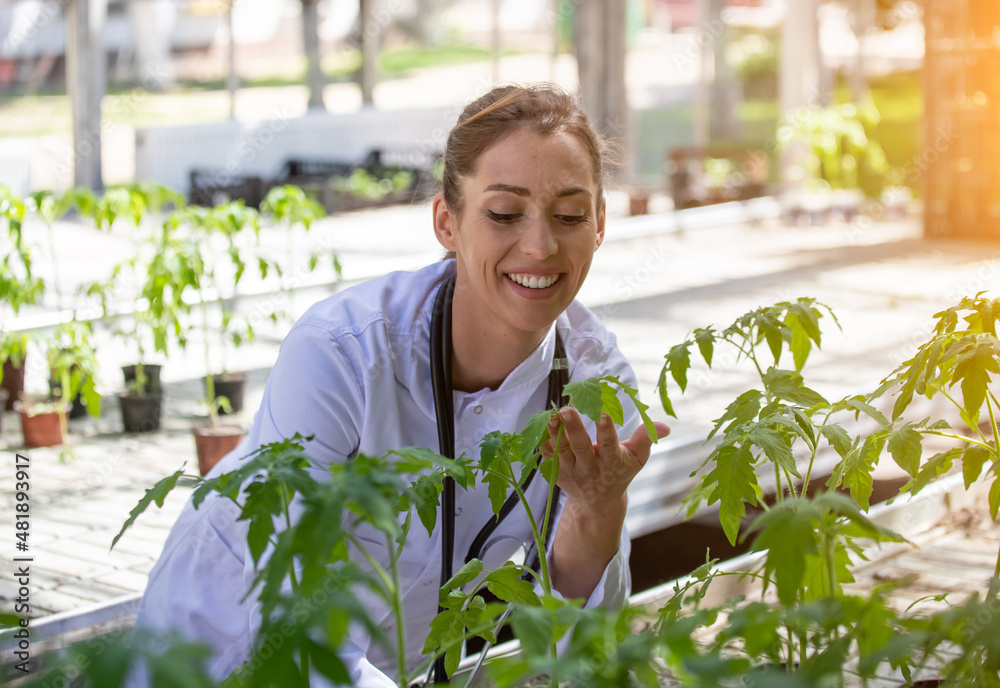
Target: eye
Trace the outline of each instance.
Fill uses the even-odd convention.
[[[568,215],[562,214],[554,216],[562,223],[571,225],[580,224],[588,219],[589,215],[585,213],[581,215]]]
[[[487,210],[487,214],[490,219],[501,224],[510,224],[517,221],[522,215],[518,213],[497,213],[491,210]]]

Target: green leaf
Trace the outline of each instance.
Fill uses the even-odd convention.
[[[759,390],[751,389],[741,395],[728,406],[725,413],[717,420],[707,439],[711,440],[725,422],[731,421],[725,429],[726,434],[735,428],[756,419],[761,407],[760,403],[764,396]]]
[[[485,580],[486,585],[488,590],[501,600],[510,603],[533,606],[541,603],[531,582],[521,578],[523,572],[511,562],[507,562],[504,566],[489,573]]]
[[[865,510],[869,509],[873,485],[872,473],[885,444],[885,436],[876,434],[867,437],[861,447],[852,451],[844,461],[843,483],[850,491],[851,497]]]
[[[594,377],[585,380],[568,383],[564,389],[564,394],[570,397],[571,403],[579,412],[595,422],[599,422],[603,406],[600,381]]]
[[[506,499],[508,490],[513,485],[514,479],[511,464],[510,449],[509,445],[511,437],[495,430],[482,438],[481,442],[480,461],[483,472],[481,481],[488,486],[489,496],[494,514],[498,513]]]
[[[749,442],[763,450],[768,459],[788,471],[796,477],[800,477],[791,449],[782,434],[774,430],[757,424],[752,429],[747,438]]]
[[[440,495],[443,488],[442,477],[438,474],[426,475],[414,481],[411,493],[419,519],[429,535],[432,535],[436,522],[438,511]]]
[[[1000,343],[995,336],[984,334],[976,334],[971,346],[957,356],[953,377],[952,386],[960,380],[965,410],[970,418],[977,419],[985,398],[990,380],[990,373],[1000,373]]]
[[[456,589],[460,589],[477,578],[485,570],[482,561],[478,559],[472,559],[467,563],[445,583],[440,587],[439,596],[441,605],[445,607],[444,602],[448,592]]]
[[[748,532],[760,531],[752,544],[753,551],[767,551],[765,566],[765,580],[774,580],[781,604],[789,606],[795,602],[806,571],[806,557],[818,551],[815,526],[819,519],[818,510],[806,502],[789,501],[762,514],[751,525]]]
[[[647,412],[649,407],[638,398],[638,390],[625,383],[621,382],[617,376],[607,376],[601,379],[613,383],[620,388],[628,395],[640,416],[649,438],[652,443],[656,444],[658,440],[655,426]]]
[[[714,349],[714,345],[716,338],[716,334],[710,326],[709,328],[703,328],[695,329],[693,334],[696,343],[703,358],[709,367],[711,368]]]
[[[521,432],[521,457],[525,458],[529,457],[543,444],[549,440],[549,435],[547,425],[551,417],[552,410],[546,410],[544,411],[530,415],[528,423]]]
[[[820,429],[822,435],[837,452],[842,458],[846,458],[853,446],[853,442],[849,434],[840,425],[823,425]]]
[[[812,344],[811,340],[804,327],[800,324],[799,317],[794,313],[789,313],[786,317],[785,323],[791,329],[792,335],[790,346],[793,356],[794,363],[796,371],[801,371],[805,364],[811,350]]]
[[[687,341],[673,346],[665,356],[667,362],[666,366],[670,371],[672,376],[683,393],[686,389],[687,381],[687,373],[690,367],[690,351],[691,341]]]
[[[602,381],[601,386],[602,408],[604,413],[607,413],[615,424],[621,426],[624,422],[623,407],[617,395],[616,389],[606,382]]]
[[[802,377],[799,373],[770,367],[763,377],[763,382],[772,395],[786,401],[808,407],[828,403],[825,398],[813,390],[804,386]]]
[[[983,466],[992,459],[989,451],[983,447],[976,445],[968,445],[965,450],[962,457],[962,462],[963,476],[966,489],[969,489],[982,473]]]
[[[888,421],[882,413],[865,401],[863,397],[859,396],[853,396],[844,400],[844,403],[850,408],[854,409],[856,413],[856,417],[859,412],[863,412],[884,427],[889,425]]]
[[[727,537],[731,544],[735,545],[742,518],[747,514],[744,502],[757,505],[757,481],[753,466],[754,462],[752,453],[747,448],[728,445],[722,445],[713,453],[716,466],[706,477],[706,485],[714,485],[707,502],[708,506],[718,501],[720,505],[720,522]]]
[[[991,518],[995,521],[997,518],[1000,511],[1000,478],[995,478],[990,488],[988,499]]]
[[[162,506],[166,497],[176,486],[178,480],[183,474],[183,468],[157,482],[152,488],[148,488],[136,507],[131,510],[129,517],[125,522],[119,532],[114,538],[111,544],[112,549],[125,532],[146,509],[151,503],[155,502],[158,508]]]
[[[915,478],[919,469],[919,464],[922,453],[922,434],[916,431],[911,423],[891,432],[888,437],[888,450],[899,467]]]
[[[915,495],[935,479],[948,472],[953,467],[953,462],[961,456],[962,450],[956,446],[946,451],[936,454],[926,461],[918,473],[917,477],[902,489],[908,489]]]
[[[666,413],[673,418],[678,418],[675,412],[669,397],[666,379],[667,368],[665,364],[661,369],[657,385],[657,389],[661,405]]]

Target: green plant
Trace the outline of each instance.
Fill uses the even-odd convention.
[[[403,170],[394,172],[388,169],[384,174],[373,174],[361,168],[357,168],[351,172],[350,177],[334,179],[333,186],[335,190],[361,198],[377,201],[392,193],[405,191],[412,185],[413,177],[411,172]]]
[[[782,149],[804,142],[810,154],[807,172],[812,179],[825,181],[833,189],[853,189],[862,187],[862,176],[884,178],[888,170],[885,154],[878,142],[867,133],[879,123],[879,112],[870,100],[859,105],[849,103],[823,108],[799,109],[779,124],[777,139]]]
[[[286,264],[283,270],[280,265],[275,264],[275,271],[283,278],[287,275],[290,280],[299,280],[303,271],[294,266],[294,253],[293,230],[296,225],[300,225],[308,232],[313,222],[325,216],[326,212],[321,204],[307,197],[301,188],[291,185],[283,185],[270,190],[260,206],[262,215],[269,216],[286,227]],[[320,258],[319,252],[310,252],[307,264],[307,272],[312,272],[318,265]],[[331,263],[337,277],[341,277],[342,269],[337,255],[334,251],[331,255]],[[272,321],[277,320],[278,314],[272,313]],[[283,290],[289,286],[283,279]]]
[[[997,325],[1000,320],[1000,299],[989,299],[981,292],[975,296],[963,298],[959,304],[935,314],[937,322],[930,338],[919,346],[915,355],[893,372],[869,398],[870,403],[892,391],[896,396],[890,420],[882,416],[879,437],[885,442],[896,463],[913,478],[904,488],[916,495],[934,479],[952,470],[956,461],[960,461],[966,489],[978,480],[991,481],[988,504],[990,516],[995,520],[1000,512],[1000,435],[997,418],[1000,413],[996,383],[1000,375],[1000,340],[997,336]],[[952,428],[946,420],[925,418],[916,422],[905,419],[904,414],[917,396],[946,399],[964,426],[964,434]],[[946,438],[955,442],[955,446],[926,458],[923,454],[923,438],[927,435]],[[1000,551],[994,574],[1000,577]]]
[[[26,354],[28,339],[26,335],[12,332],[3,327],[3,323],[7,318],[17,315],[22,307],[36,303],[41,297],[45,288],[44,281],[33,273],[33,264],[30,250],[23,237],[22,228],[26,210],[24,202],[10,191],[8,187],[0,185],[0,220],[4,221],[5,233],[0,235],[0,309],[0,382],[3,377],[2,364],[9,360],[16,366],[22,365]]]
[[[101,410],[101,397],[96,388],[96,381],[98,374],[98,366],[95,352],[90,342],[91,327],[74,321],[59,326],[47,344],[47,360],[51,377],[59,385],[52,390],[57,394],[57,404],[64,409],[79,394],[91,417],[98,418]]]
[[[226,300],[233,297],[247,268],[251,264],[258,269],[261,278],[265,278],[275,264],[261,255],[249,256],[259,238],[259,217],[257,211],[244,205],[240,200],[210,208],[189,206],[171,211],[164,221],[156,258],[151,263],[143,294],[151,305],[157,348],[164,344],[167,333],[162,324],[169,325],[183,347],[187,341],[180,315],[190,313],[191,305],[185,302],[186,293],[197,300],[206,371],[206,401],[212,426],[218,426],[218,410],[229,408],[229,400],[215,395],[214,372],[225,373],[225,347],[230,344],[237,347],[253,339],[255,332],[251,321],[230,307]],[[166,290],[171,290],[171,311],[162,311]],[[214,302],[218,302],[218,316],[209,305]],[[223,293],[223,284],[234,293]],[[220,350],[213,356],[216,344]]]

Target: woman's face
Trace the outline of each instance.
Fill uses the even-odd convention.
[[[604,236],[605,213],[589,158],[576,138],[568,134],[541,135],[524,128],[507,137],[481,155],[476,174],[462,180],[464,207],[460,217],[450,212],[440,197],[435,201],[435,230],[442,245],[457,254],[456,304],[471,325],[489,333],[506,334],[497,324],[523,332],[543,336],[557,317],[574,299],[587,275],[594,253]]]

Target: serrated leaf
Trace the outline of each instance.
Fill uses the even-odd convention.
[[[991,460],[991,455],[989,451],[983,447],[976,445],[968,445],[965,450],[962,457],[962,462],[963,476],[966,489],[969,489],[972,485],[980,476],[984,465]]]
[[[948,472],[953,467],[953,462],[961,456],[962,450],[956,446],[946,451],[936,454],[926,461],[921,468],[916,478],[903,488],[905,489],[908,487],[912,494],[917,494],[933,480]]]
[[[759,425],[755,425],[748,436],[748,441],[763,450],[768,459],[788,471],[796,477],[801,477],[797,469],[791,449],[781,434],[775,430]]]
[[[540,600],[535,592],[532,583],[521,578],[522,572],[508,561],[504,566],[489,573],[485,580],[486,585],[488,590],[501,600],[505,602],[531,606],[540,604]]]
[[[818,511],[807,503],[796,502],[787,506],[774,508],[758,517],[747,532],[759,532],[752,544],[753,551],[768,551],[765,563],[765,579],[774,581],[780,601],[788,607],[795,602],[806,571],[806,557],[817,552],[815,525],[818,520]]]
[[[666,378],[667,369],[665,365],[661,370],[657,385],[657,389],[661,405],[665,412],[670,416],[674,418],[678,418],[670,400],[666,385],[667,385]]]
[[[786,325],[790,328],[792,335],[790,346],[796,371],[801,371],[805,364],[811,351],[812,345],[810,338],[805,329],[800,323],[799,318],[795,313],[789,313],[786,318]]]
[[[667,366],[673,378],[678,385],[682,393],[686,390],[687,380],[687,373],[690,367],[690,341],[687,341],[673,346],[668,352],[665,357],[667,361]]]
[[[457,589],[460,589],[477,578],[484,570],[484,566],[481,560],[474,558],[467,563],[446,582],[441,587],[439,594],[442,600],[447,596],[447,592]]]
[[[547,425],[552,413],[551,409],[530,415],[528,423],[521,432],[521,457],[525,459],[530,456],[543,444],[550,439]]]
[[[564,394],[570,397],[571,403],[579,412],[595,422],[599,422],[603,406],[600,381],[594,377],[585,380],[568,383],[564,389]]]
[[[615,424],[620,426],[624,423],[623,406],[618,398],[616,389],[606,382],[602,381],[601,384],[602,409],[604,413],[607,413]]]
[[[155,502],[158,508],[162,506],[166,497],[176,486],[178,480],[183,474],[183,467],[167,477],[160,480],[152,487],[147,489],[137,505],[133,508],[118,534],[114,537],[110,548],[112,549],[125,532],[146,509],[151,503]]]
[[[786,401],[808,407],[828,403],[825,398],[813,390],[804,386],[802,377],[798,372],[783,370],[772,367],[768,369],[763,378],[764,385],[772,395]]]
[[[922,434],[914,430],[913,426],[908,424],[890,433],[888,437],[888,449],[897,465],[912,477],[916,478],[919,468],[919,464],[922,453]]]
[[[980,334],[975,336],[974,344],[957,357],[951,384],[955,384],[961,380],[964,408],[971,419],[976,420],[985,399],[990,379],[990,373],[1000,373],[1000,344],[992,335]]]
[[[729,404],[724,414],[714,422],[714,426],[707,439],[711,440],[726,421],[731,421],[725,429],[726,433],[735,428],[756,419],[761,407],[760,402],[764,395],[758,390],[752,389],[742,394]]]
[[[844,460],[845,468],[843,475],[843,483],[850,491],[851,496],[862,509],[867,510],[870,505],[870,499],[873,489],[873,482],[872,473],[885,444],[884,436],[872,435],[867,437],[861,446],[849,454],[848,458]]]
[[[753,466],[754,462],[752,453],[746,448],[729,445],[722,445],[714,453],[715,468],[705,477],[706,486],[712,485],[712,492],[707,501],[708,506],[718,501],[720,505],[720,522],[730,543],[735,545],[742,519],[747,514],[744,502],[757,505],[757,494],[755,488],[757,481]]]
[[[889,422],[882,413],[865,401],[863,397],[859,396],[854,396],[844,400],[847,406],[855,410],[856,414],[860,412],[865,414],[884,427],[888,426]]]
[[[658,440],[655,426],[647,412],[649,407],[638,398],[638,390],[625,383],[621,382],[617,376],[607,376],[601,379],[613,383],[628,395],[636,409],[641,419],[646,430],[647,435],[652,443],[656,444]]]
[[[707,365],[711,368],[714,349],[714,345],[716,338],[716,334],[712,327],[707,328],[699,328],[694,330],[694,338],[701,354]]]
[[[1000,478],[995,478],[990,488],[988,499],[991,518],[995,521],[1000,513]]]

